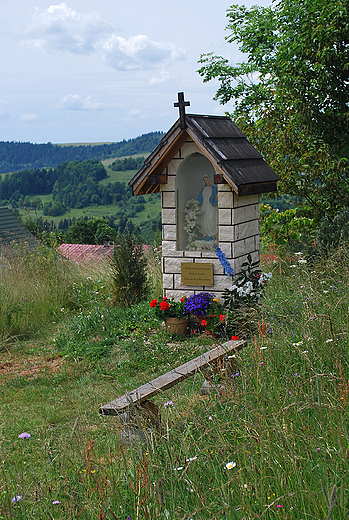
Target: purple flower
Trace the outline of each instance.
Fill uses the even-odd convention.
[[[184,307],[185,310],[190,313],[199,316],[206,316],[206,314],[214,297],[214,295],[206,292],[202,292],[195,295],[190,296],[186,301]]]
[[[16,497],[15,495],[12,499],[12,503],[14,503],[18,502],[22,500],[22,496],[18,495]]]
[[[317,451],[318,452],[320,452],[320,448],[318,446]]]
[[[51,504],[55,505],[60,504],[60,501],[59,500],[55,500],[51,502],[53,503]]]
[[[164,408],[167,408],[169,406],[173,407],[174,405],[175,404],[171,401],[166,401],[168,402],[164,403]]]
[[[28,439],[32,436],[29,433],[25,432],[20,434],[19,434],[18,438],[24,439]]]

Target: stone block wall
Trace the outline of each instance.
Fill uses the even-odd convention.
[[[177,300],[182,297],[204,291],[216,294],[219,299],[225,288],[231,287],[231,278],[226,276],[222,267],[215,253],[195,251],[177,251],[176,181],[176,172],[182,161],[192,153],[201,151],[194,142],[188,141],[182,147],[167,167],[168,183],[161,186],[162,214],[162,261],[164,296],[173,297]],[[228,184],[218,184],[218,209],[219,221],[218,230],[219,246],[232,266],[235,272],[239,272],[242,263],[247,260],[247,255],[251,253],[253,261],[259,260],[259,199],[258,195],[238,197]],[[213,264],[214,286],[187,286],[181,285],[181,262],[207,262]]]

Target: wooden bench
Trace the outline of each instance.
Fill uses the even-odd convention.
[[[213,363],[215,363],[231,353],[239,351],[246,347],[248,341],[244,340],[233,340],[226,342],[182,365],[156,378],[149,382],[101,407],[98,412],[103,415],[119,415],[132,406],[140,405],[155,395],[170,388],[178,383],[191,376]]]

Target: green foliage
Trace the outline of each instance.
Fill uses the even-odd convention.
[[[115,241],[117,237],[117,233],[115,229],[111,228],[106,220],[102,218],[95,218],[87,220],[80,219],[78,220],[70,226],[68,228],[64,235],[64,239],[66,243],[85,244],[102,244],[106,241]]]
[[[118,159],[111,164],[110,167],[113,171],[120,171],[137,170],[141,167],[145,160],[145,156],[139,156],[141,157],[136,156],[138,157],[129,157],[122,159]]]
[[[300,197],[299,203],[311,207],[316,223],[325,215],[331,220],[343,206],[348,206],[349,196],[347,175],[348,165],[348,115],[349,94],[347,86],[349,75],[348,60],[348,6],[346,2],[316,0],[311,2],[307,0],[282,0],[269,7],[252,6],[249,10],[244,6],[233,5],[227,12],[229,34],[227,38],[228,42],[237,42],[247,57],[246,62],[232,66],[227,59],[210,54],[202,55],[200,62],[202,66],[199,71],[205,82],[217,78],[220,84],[215,97],[223,104],[231,100],[235,101],[234,118],[250,140],[265,157],[268,162],[282,178],[280,189],[285,193]]]
[[[317,235],[317,244],[322,254],[328,254],[332,252],[342,245],[349,245],[349,208],[345,207],[339,212],[332,221],[325,216],[320,222]]]
[[[112,260],[113,277],[112,281],[113,291],[113,304],[127,307],[140,302],[146,298],[149,291],[149,285],[146,268],[147,263],[142,246],[127,227],[124,234],[119,233],[117,237]]]
[[[272,244],[279,246],[287,246],[288,249],[292,248],[301,243],[310,243],[315,237],[315,232],[314,219],[299,215],[296,209],[287,209],[283,211],[276,209],[272,209],[269,205],[263,204],[259,206],[261,211],[260,227],[260,231],[262,246],[265,250]]]

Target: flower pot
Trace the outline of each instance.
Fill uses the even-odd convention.
[[[181,335],[185,334],[186,331],[188,326],[188,319],[186,318],[166,318],[165,322],[166,326],[166,329],[168,333],[181,334]]]

